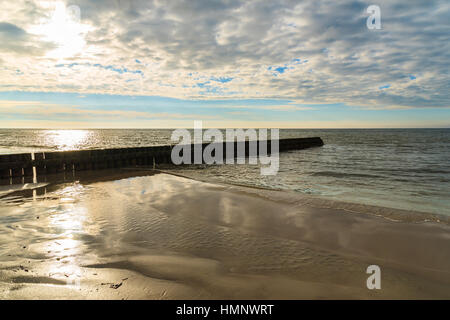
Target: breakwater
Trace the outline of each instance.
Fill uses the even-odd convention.
[[[117,168],[133,166],[157,166],[163,164],[172,164],[171,155],[174,145],[165,145],[163,146],[157,146],[129,148],[100,149],[69,151],[28,153],[5,155],[0,155],[0,178],[23,177],[48,174],[69,171],[98,170],[112,168]],[[311,138],[301,138],[279,139],[279,152],[323,146],[323,140],[319,137],[313,137]],[[250,148],[250,144],[255,141],[235,141],[233,142],[221,142],[224,152],[223,154],[224,158],[230,157],[231,153],[227,155],[227,150],[235,150],[231,155],[236,156],[240,144],[245,151],[245,156],[248,157]],[[271,154],[271,139],[267,143],[267,151]],[[202,151],[203,149],[211,143],[202,143]],[[190,147],[193,153],[195,145],[191,143]],[[234,145],[230,148],[230,144]]]

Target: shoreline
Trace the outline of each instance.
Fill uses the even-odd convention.
[[[450,299],[450,227],[444,222],[393,221],[371,214],[349,211],[348,203],[340,208],[316,207],[328,203],[285,192],[199,181],[164,172],[124,169],[102,178],[82,174],[71,181],[46,186],[47,192],[33,197],[32,190],[15,192],[8,206],[0,205],[1,218],[8,211],[17,222],[1,220],[2,241],[0,267],[0,296],[4,299],[54,298],[61,297],[71,299],[279,299],[396,299],[437,298]],[[369,290],[365,287],[367,276],[364,269],[373,264],[380,265],[382,272],[382,290]]]
[[[382,206],[370,205],[360,203],[331,199],[326,196],[314,195],[309,195],[291,190],[268,188],[261,186],[255,186],[202,178],[198,176],[177,173],[176,171],[157,169],[156,171],[163,173],[194,180],[201,182],[237,188],[241,188],[246,191],[255,190],[262,191],[261,195],[265,194],[267,199],[283,201],[295,203],[299,202],[319,208],[327,208],[347,211],[356,214],[366,214],[384,218],[391,221],[398,222],[425,223],[440,223],[450,225],[450,216],[428,212],[402,209]]]
[[[318,208],[324,208],[348,211],[355,214],[365,214],[383,218],[390,221],[397,222],[424,223],[434,223],[450,225],[450,216],[447,215],[415,210],[411,210],[346,201],[333,199],[326,196],[318,195],[311,195],[291,190],[271,188],[262,186],[241,184],[232,182],[224,182],[219,180],[181,173],[177,170],[170,170],[171,167],[156,169],[146,166],[137,166],[135,167],[125,167],[118,170],[104,169],[97,171],[84,171],[76,172],[72,179],[81,178],[88,183],[103,181],[108,181],[125,177],[143,176],[150,175],[157,173],[162,173],[209,184],[219,185],[225,187],[240,189],[244,192],[251,194],[255,193],[266,198],[266,199],[294,204],[302,204]],[[18,177],[12,179],[17,183],[10,185],[10,179],[0,179],[0,199],[11,193],[43,188],[49,185],[58,185],[64,181],[71,182],[71,173],[53,173],[45,176],[44,183],[41,178],[38,183],[32,183],[32,179],[27,177],[23,180],[29,189],[22,189],[22,178]],[[12,186],[10,191],[5,192],[10,186]]]

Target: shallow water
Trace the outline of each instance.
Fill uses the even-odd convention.
[[[197,177],[254,186],[259,186],[276,189],[285,189],[338,200],[439,214],[450,215],[450,129],[411,129],[329,130],[292,130],[280,130],[280,137],[302,137],[321,136],[325,143],[324,147],[285,153],[281,154],[280,170],[276,176],[265,177],[260,175],[259,167],[249,165],[201,166],[179,168],[183,173]],[[7,153],[122,147],[146,146],[170,143],[171,130],[23,130],[1,129],[0,134],[0,153]]]

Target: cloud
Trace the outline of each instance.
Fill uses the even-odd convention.
[[[191,114],[172,113],[164,112],[154,113],[150,112],[129,110],[125,109],[107,110],[89,109],[74,105],[64,105],[53,103],[47,103],[36,101],[22,101],[0,100],[0,114],[5,117],[24,116],[36,120],[42,119],[79,120],[94,120],[100,118],[104,120],[123,120],[144,119],[148,120],[155,119],[189,119],[193,120],[202,119],[216,119],[219,117]]]
[[[39,56],[46,52],[46,50],[53,48],[53,44],[49,43],[50,42],[41,41],[36,37],[28,33],[21,28],[13,24],[6,22],[0,22],[0,52],[17,54],[18,55],[34,55]]]
[[[289,105],[222,105],[218,106],[218,108],[227,109],[229,108],[234,109],[239,109],[258,110],[262,110],[283,111],[297,111],[310,110],[314,110],[314,108],[313,107],[303,106],[291,105],[287,104]]]
[[[64,57],[46,56],[54,44],[29,33],[33,28],[51,18],[53,9],[32,1],[20,1],[7,4],[9,14],[0,13],[0,51],[9,53],[2,55],[0,85],[8,90],[51,91],[165,96],[186,99],[284,99],[294,101],[298,104],[339,103],[367,108],[450,107],[450,76],[448,72],[450,61],[450,35],[449,31],[450,3],[446,0],[380,0],[376,3],[381,7],[381,30],[368,30],[366,24],[368,3],[360,0],[333,1],[329,0],[281,1],[199,0],[174,1],[70,0],[66,4],[79,6],[83,26],[83,49],[69,52],[65,46]],[[24,75],[14,74],[18,68]]]
[[[25,36],[26,34],[26,32],[22,29],[12,24],[3,22],[1,23],[0,24],[0,33],[5,36],[9,37],[10,39],[15,38],[20,38]]]

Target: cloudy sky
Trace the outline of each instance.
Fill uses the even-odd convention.
[[[362,127],[450,127],[450,2],[446,0],[407,0],[345,1],[324,0],[284,1],[193,0],[164,1],[134,0],[12,1],[0,0],[2,5],[0,15],[0,127],[191,127],[194,120],[203,120],[205,126],[224,127]],[[379,5],[381,16],[381,29],[368,29],[367,24],[369,5]]]

